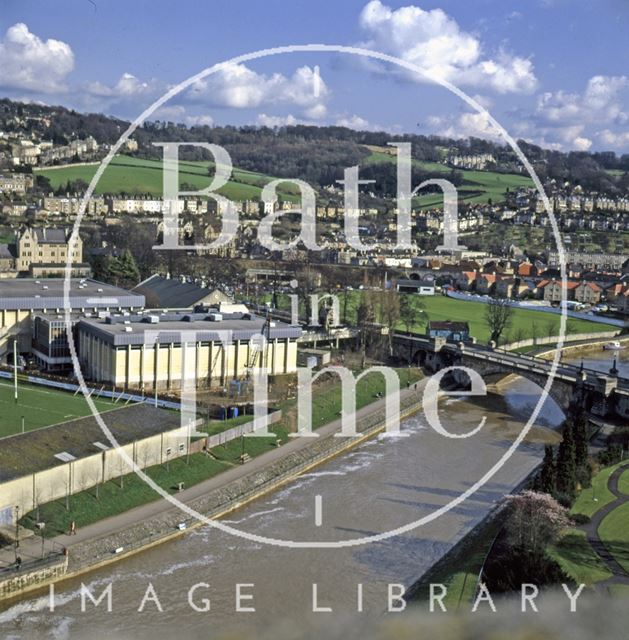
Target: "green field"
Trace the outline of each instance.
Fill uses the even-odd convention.
[[[591,487],[584,488],[578,496],[571,509],[571,515],[581,514],[590,517],[596,513],[599,509],[615,500],[614,494],[608,489],[608,484],[609,478],[613,472],[621,463],[604,468],[592,478]]]
[[[587,541],[585,532],[577,529],[568,529],[556,544],[551,546],[547,554],[558,563],[564,572],[578,584],[582,583],[589,585],[612,577],[612,574]]]
[[[18,403],[15,402],[13,384],[4,379],[0,383],[0,437],[10,436],[21,432],[21,422],[24,415],[25,431],[29,431],[86,416],[91,414],[90,408],[82,394],[73,395],[72,393],[41,386],[32,385],[20,382],[18,388]],[[99,411],[107,411],[119,406],[108,400],[95,398],[94,402]]]
[[[422,297],[409,294],[399,294],[410,296],[411,303],[417,311],[417,319],[411,330],[423,334],[426,329],[426,321],[469,321],[471,333],[480,343],[487,343],[490,334],[484,318],[486,304],[479,302],[455,299],[439,295]],[[551,335],[558,335],[560,318],[558,315],[532,310],[514,308],[511,325],[507,331],[502,342],[512,341],[518,338],[531,338],[535,327],[537,339]],[[569,319],[567,325],[567,335],[579,333],[608,331],[610,326],[599,323],[576,319]],[[351,291],[348,295],[348,321],[351,325],[356,322],[356,314],[363,292]],[[287,297],[280,296],[280,307],[289,309],[289,302]],[[342,292],[339,296],[340,308],[342,313],[344,301]],[[399,322],[397,328],[405,330],[403,323]]]
[[[526,175],[497,173],[491,171],[461,170],[455,170],[463,175],[464,183],[457,188],[460,201],[473,204],[479,203],[486,204],[490,198],[494,204],[505,200],[506,189],[512,190],[519,187],[533,187],[533,181]],[[413,165],[433,173],[435,177],[446,177],[452,170],[443,164],[413,160]],[[414,206],[424,209],[442,206],[443,197],[438,194],[427,194],[413,199]],[[396,156],[381,151],[372,151],[371,155],[366,158],[364,164],[396,163]]]
[[[629,502],[625,502],[616,508],[604,518],[599,527],[598,532],[601,539],[607,548],[613,555],[618,563],[623,567],[626,572],[629,572]]]
[[[95,190],[97,194],[124,194],[138,195],[149,194],[155,197],[162,197],[163,181],[163,162],[137,158],[122,155],[114,158],[103,174]],[[259,199],[263,187],[274,178],[257,173],[234,169],[231,180],[217,192],[231,200]],[[99,164],[86,164],[75,166],[37,169],[36,173],[49,179],[54,189],[62,188],[69,181],[80,179],[89,183],[97,170]],[[191,185],[191,189],[201,189],[209,186],[211,179],[209,173],[214,164],[208,161],[190,162],[180,161],[180,184]],[[295,186],[285,183],[277,194],[283,199],[296,201],[298,192]]]
[[[629,469],[622,473],[619,479],[618,488],[620,492],[626,495],[629,495]]]

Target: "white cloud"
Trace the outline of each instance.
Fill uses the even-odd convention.
[[[589,150],[596,140],[615,147],[620,147],[624,144],[622,135],[613,132],[612,127],[625,125],[629,118],[623,107],[620,95],[621,91],[629,86],[629,82],[626,76],[608,76],[599,75],[590,77],[582,93],[561,91],[549,92],[539,95],[533,114],[523,116],[517,124],[519,131],[537,143],[559,149],[584,151]],[[593,129],[602,126],[607,126],[604,131],[594,134]]]
[[[318,88],[315,92],[315,70],[308,66],[299,67],[290,78],[280,73],[269,75],[256,72],[242,64],[228,64],[221,71],[194,84],[187,93],[187,97],[193,101],[233,108],[257,108],[262,106],[283,104],[296,106],[302,108],[308,117],[323,117],[325,113],[325,103],[329,96],[329,89],[321,77],[317,80]]]
[[[159,108],[152,114],[151,119],[154,120],[171,121],[177,123],[183,123],[189,126],[212,126],[215,120],[209,115],[204,114],[192,115],[188,115],[186,108],[182,105],[164,105]]]
[[[515,56],[503,50],[499,51],[492,57],[483,56],[483,45],[477,37],[462,30],[454,19],[440,9],[426,11],[417,6],[408,6],[393,10],[379,0],[371,0],[363,9],[360,16],[360,24],[371,39],[365,45],[376,50],[391,53],[426,70],[433,76],[457,84],[489,88],[499,93],[530,93],[538,86],[532,62],[526,58]]]
[[[354,115],[341,117],[335,121],[335,125],[338,126],[345,127],[357,130],[381,130],[382,128],[370,123],[368,120],[357,115],[353,114]]]
[[[327,115],[327,108],[325,104],[319,103],[305,110],[304,113],[305,116],[311,119],[317,120],[323,118]]]
[[[177,122],[183,122],[186,115],[186,109],[181,105],[165,105],[160,107],[152,114],[151,119],[154,120],[161,120]]]
[[[186,123],[190,126],[212,126],[214,123],[214,119],[209,115],[200,115],[192,116],[186,116]]]
[[[142,81],[130,73],[124,72],[116,84],[112,86],[107,85],[98,81],[91,83],[87,86],[87,91],[92,95],[101,97],[130,98],[154,93],[158,87],[156,81]]]
[[[599,140],[607,146],[618,149],[627,149],[629,146],[629,131],[615,132],[608,129],[604,129],[598,133]]]
[[[301,123],[298,119],[291,114],[284,116],[276,116],[268,115],[264,113],[260,113],[257,118],[257,123],[263,126],[270,127],[280,127],[293,125]]]
[[[465,112],[456,117],[432,116],[427,119],[427,123],[437,135],[453,138],[466,138],[471,136],[499,141],[503,141],[501,133],[490,122],[488,117],[485,113]]]
[[[562,126],[571,123],[609,123],[616,122],[620,124],[627,122],[627,114],[623,112],[618,96],[619,92],[627,86],[627,76],[605,76],[599,75],[590,78],[585,89],[582,94],[565,92],[561,91],[544,93],[538,98],[537,113],[549,123],[556,123]]]
[[[65,80],[74,67],[74,55],[69,45],[58,40],[50,39],[44,41],[30,31],[25,23],[17,23],[8,29],[0,42],[0,86],[44,93],[62,92],[66,90]]]
[[[572,142],[576,150],[581,151],[587,151],[592,145],[592,140],[586,137],[582,136],[576,136]]]

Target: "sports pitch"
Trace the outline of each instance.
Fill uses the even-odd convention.
[[[18,386],[18,400],[16,404],[14,397],[14,389],[12,381],[2,380],[0,384],[0,438],[21,433],[23,416],[25,432],[89,415],[91,410],[82,394],[73,395],[69,392],[27,384],[20,382]],[[101,411],[107,411],[119,406],[108,400],[94,398],[95,406]]]

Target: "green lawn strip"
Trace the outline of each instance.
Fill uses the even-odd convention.
[[[582,583],[589,585],[610,578],[612,574],[587,541],[585,532],[579,529],[569,528],[557,543],[550,546],[547,552],[550,557],[558,563],[564,572],[578,584]]]
[[[612,584],[607,586],[607,588],[611,596],[618,598],[629,599],[629,585],[621,584]]]
[[[52,537],[68,531],[69,525],[73,520],[79,528],[161,498],[134,472],[98,486],[98,498],[96,498],[96,486],[69,497],[70,510],[66,509],[65,499],[56,500],[41,506],[39,510],[40,521],[46,522],[45,537]],[[157,465],[149,468],[145,471],[157,484],[170,493],[176,493],[179,483],[184,482],[186,487],[210,478],[227,468],[227,464],[201,453],[191,455],[187,465],[185,458],[172,459],[168,465]],[[26,515],[21,523],[34,529],[37,516],[36,510]]]
[[[629,495],[629,469],[628,469],[622,473],[619,479],[618,488],[620,492],[624,494]]]
[[[39,519],[47,523],[45,533],[49,537],[67,531],[70,522],[74,520],[80,527],[123,512],[159,498],[152,489],[133,473],[124,476],[123,480],[115,479],[99,486],[99,497],[96,499],[96,486],[70,497],[70,510],[66,509],[65,500],[59,500],[40,506]],[[253,458],[275,448],[277,439],[284,444],[288,439],[289,428],[281,422],[269,427],[272,437],[242,437],[213,448],[211,457],[201,453],[191,455],[189,466],[182,457],[170,461],[168,470],[166,464],[150,467],[146,472],[163,488],[173,493],[181,481],[188,487],[211,477],[239,462],[243,452]],[[313,429],[337,418],[341,407],[340,383],[333,386],[326,384],[321,391],[315,390],[313,401]],[[383,375],[374,372],[365,376],[357,384],[357,409],[376,400],[376,395],[385,391]],[[399,369],[400,388],[419,379],[420,373],[415,369]],[[253,416],[240,416],[232,419],[211,424],[210,428],[218,428],[222,431],[230,426],[250,420]],[[34,511],[25,516],[22,523],[34,529],[37,516]],[[284,409],[295,405],[295,401],[291,400],[284,404]]]
[[[623,567],[625,571],[629,572],[629,501],[617,507],[603,519],[598,529],[598,533],[602,541],[619,564]]]
[[[325,393],[314,394],[312,405],[313,409],[313,416],[312,427],[316,429],[340,417],[342,389],[335,379],[334,385],[327,389]],[[362,377],[356,385],[356,410],[364,407],[377,399],[378,394],[383,394],[385,390],[384,377],[375,371]],[[400,389],[404,389],[408,383],[414,382],[420,378],[420,374],[417,369],[403,369],[397,369],[400,385]]]
[[[604,468],[592,478],[592,486],[583,489],[572,506],[570,513],[574,515],[580,514],[592,517],[599,509],[615,500],[614,496],[608,488],[607,484],[610,476],[619,465],[615,465]]]
[[[317,429],[339,418],[341,409],[341,388],[339,380],[333,377],[332,381],[326,381],[321,388],[314,390],[312,402],[312,429]],[[245,452],[252,456],[258,455],[268,449],[269,444],[274,446],[275,437],[283,442],[288,438],[288,434],[291,430],[288,425],[288,414],[295,413],[296,401],[292,399],[279,404],[283,414],[282,418],[279,423],[271,426],[269,430],[276,434],[274,438],[244,437]],[[357,410],[377,400],[379,395],[385,392],[385,384],[383,376],[375,371],[362,377],[356,384],[356,406]],[[220,459],[234,462],[238,460],[242,452],[243,439],[241,438],[215,448],[211,452]],[[422,374],[418,369],[401,368],[396,370],[398,374],[400,389],[420,379]]]
[[[21,432],[21,420],[24,415],[25,431],[33,430],[86,416],[91,415],[91,410],[82,394],[74,395],[70,392],[52,388],[20,382],[18,386],[18,403],[15,402],[13,384],[3,379],[0,383],[0,437],[15,435]],[[94,397],[95,404],[99,411],[107,411],[122,405],[115,405],[113,401]]]
[[[449,553],[440,561],[429,570],[414,593],[412,599],[412,603],[424,605],[428,601],[430,594],[430,584],[444,584],[447,590],[447,594],[444,599],[444,604],[449,611],[456,610],[460,604],[465,608],[472,600],[475,594],[478,576],[493,542],[502,525],[500,518],[492,518],[466,537]]]

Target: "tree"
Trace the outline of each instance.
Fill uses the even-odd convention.
[[[588,422],[585,413],[582,409],[577,409],[571,419],[571,426],[573,433],[575,445],[575,456],[576,478],[581,486],[590,486],[592,472],[588,456],[588,446],[589,442],[588,433]]]
[[[382,290],[380,296],[380,321],[389,328],[388,335],[388,348],[389,356],[393,356],[393,335],[400,317],[400,294],[394,290]]]
[[[368,334],[370,327],[375,322],[374,308],[367,299],[367,296],[363,295],[359,306],[357,310],[357,326],[359,331],[359,335],[361,354],[361,368],[365,369],[367,342]]]
[[[553,495],[556,488],[556,479],[557,475],[553,447],[550,445],[545,445],[545,454],[541,470],[538,479],[538,487],[541,492]]]
[[[490,300],[486,306],[485,315],[485,320],[490,332],[490,340],[498,344],[501,336],[510,326],[513,313],[513,308],[508,300],[496,298]]]
[[[588,464],[588,422],[584,410],[578,408],[571,420],[574,435],[575,449],[575,463],[577,467],[580,467]]]
[[[507,496],[508,513],[505,523],[505,528],[509,545],[522,557],[526,557],[531,567],[541,564],[545,557],[547,546],[557,540],[562,530],[570,524],[566,508],[562,506],[549,494],[527,490],[515,495]]]
[[[104,263],[101,268],[100,272],[105,280],[119,286],[134,286],[139,282],[140,274],[137,265],[133,256],[129,250],[125,250],[120,256],[106,258]]]
[[[576,486],[575,444],[573,430],[568,420],[564,425],[562,442],[560,443],[557,457],[556,470],[556,486],[557,492],[565,497],[567,501],[571,501],[574,497]]]

